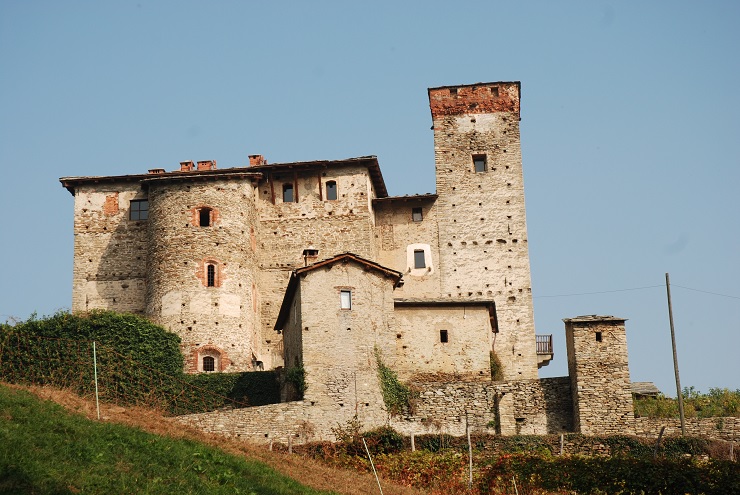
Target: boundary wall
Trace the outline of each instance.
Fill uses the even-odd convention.
[[[388,425],[405,435],[443,433],[455,436],[465,435],[466,421],[473,432],[503,435],[564,433],[570,431],[572,412],[569,377],[505,382],[416,382],[412,384],[420,395],[415,401],[413,414],[391,417],[385,413],[381,421],[375,411],[377,405],[357,409],[357,418],[366,430]],[[205,431],[265,444],[276,441],[286,443],[290,440],[299,443],[315,440],[336,440],[331,428],[345,425],[339,418],[346,417],[346,409],[334,404],[321,404],[305,400],[239,409],[230,409],[175,417],[179,422],[193,426]]]

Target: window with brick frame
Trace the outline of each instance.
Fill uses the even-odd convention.
[[[216,283],[216,277],[217,267],[213,264],[208,264],[207,267],[207,284],[205,284],[209,287],[215,287]]]
[[[478,173],[487,172],[487,156],[484,154],[476,154],[472,156],[474,168],[474,172]]]
[[[423,219],[423,211],[421,207],[416,207],[412,208],[412,220],[415,222],[421,222]]]
[[[131,200],[130,203],[129,219],[139,221],[139,220],[143,221],[148,219],[148,213],[149,209],[148,200]]]
[[[294,187],[292,183],[290,184],[283,184],[283,202],[294,202]]]
[[[198,213],[199,227],[207,227],[211,226],[212,222],[212,209],[205,207],[199,210]]]
[[[326,199],[331,201],[333,200],[337,200],[338,194],[336,181],[328,181],[326,184]]]

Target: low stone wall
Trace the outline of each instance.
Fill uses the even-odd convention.
[[[740,441],[740,418],[732,417],[720,417],[716,418],[685,418],[686,435],[690,436],[710,438],[736,442]],[[681,435],[681,430],[680,419],[666,418],[641,418],[635,418],[636,435],[642,437],[657,437],[662,427],[666,427],[664,434],[670,436]]]
[[[329,403],[324,404],[308,401],[299,401],[255,407],[181,416],[177,420],[206,431],[249,440],[257,443],[286,442],[300,443],[316,440],[335,440],[332,429],[345,424],[356,415],[365,429],[388,425],[405,435],[443,433],[455,436],[466,435],[466,423],[474,433],[527,434],[545,434],[566,432],[570,429],[572,414],[569,379],[565,378],[503,382],[418,382],[413,384],[420,396],[415,402],[413,415],[389,417],[378,404],[360,404],[357,409]]]

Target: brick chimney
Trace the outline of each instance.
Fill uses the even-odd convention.
[[[181,167],[179,171],[186,172],[194,170],[194,162],[192,161],[184,161],[179,163]]]
[[[165,173],[165,169],[161,168],[152,168],[154,169],[149,169],[148,172],[150,174],[161,174]]]
[[[252,166],[267,165],[267,161],[265,159],[263,155],[249,155],[249,165]]]
[[[198,161],[197,164],[197,169],[198,171],[207,170],[214,170],[217,168],[215,160],[207,160],[205,161]]]

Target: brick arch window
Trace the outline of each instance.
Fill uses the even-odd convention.
[[[221,287],[224,279],[224,265],[216,259],[206,258],[201,261],[196,271],[196,276],[205,287],[212,287],[217,288]]]
[[[223,372],[231,363],[225,352],[216,346],[210,345],[205,345],[194,350],[194,358],[196,371],[205,373],[214,372]]]
[[[199,227],[213,227],[219,222],[220,213],[218,209],[212,206],[201,204],[201,205],[194,207],[190,210],[191,214],[191,225]]]

